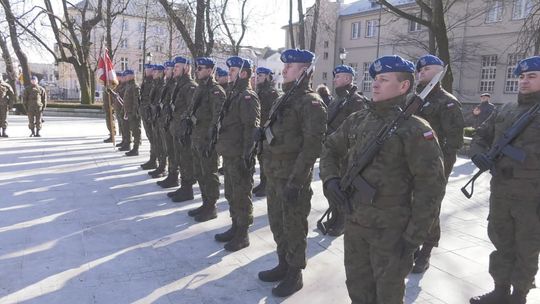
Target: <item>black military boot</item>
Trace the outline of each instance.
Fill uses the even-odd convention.
[[[41,137],[40,133],[40,129],[37,129],[36,127],[35,137]]]
[[[112,143],[112,139],[113,140],[111,136],[110,136],[106,139],[102,141],[105,143]]]
[[[2,128],[2,137],[9,137],[7,133],[6,132],[6,128]]]
[[[166,174],[167,174],[165,169],[166,165],[166,162],[164,161],[160,162],[159,161],[159,166],[153,171],[147,173],[153,178],[158,178],[166,176]]]
[[[151,155],[149,160],[145,163],[140,165],[143,170],[147,170],[156,169],[157,167],[157,161],[155,156]]]
[[[221,167],[219,168],[218,169],[218,174],[220,175],[224,175],[224,169],[225,168]]]
[[[526,299],[527,293],[521,292],[518,290],[514,289],[508,300],[508,304],[526,304]]]
[[[215,238],[216,241],[221,242],[228,242],[232,240],[235,235],[237,228],[236,221],[233,219],[231,227],[227,230],[225,232],[216,234],[214,238]]]
[[[119,148],[125,146],[124,140],[121,141],[121,142],[115,145],[115,146]]]
[[[35,132],[33,128],[29,129],[31,130],[31,133],[29,137],[35,137]]]
[[[131,144],[129,143],[125,143],[127,144],[122,145],[118,151],[129,151],[132,149],[130,148]]]
[[[139,154],[139,146],[138,144],[134,144],[133,148],[129,151],[124,154],[127,156],[138,156]]]
[[[268,282],[276,282],[281,280],[284,279],[287,273],[289,267],[286,261],[285,255],[278,255],[279,261],[277,266],[269,270],[262,271],[258,273],[258,276],[261,281]]]
[[[177,203],[182,202],[189,201],[194,199],[193,188],[193,183],[191,182],[181,182],[181,186],[175,193],[173,197],[172,195],[172,201]]]
[[[201,213],[202,211],[205,207],[205,203],[203,202],[204,203],[200,206],[194,209],[188,211],[188,215],[192,217],[194,217]]]
[[[433,246],[429,245],[423,245],[421,250],[420,250],[416,256],[414,266],[412,270],[412,273],[422,273],[426,271],[429,268],[430,264],[429,264],[431,253]]]
[[[292,266],[288,268],[287,273],[285,277],[277,286],[272,289],[272,294],[278,297],[286,297],[292,295],[303,287],[302,269],[298,267],[292,267]]]
[[[176,187],[179,185],[178,182],[178,172],[169,172],[169,173],[165,179],[157,182],[157,186],[158,185],[163,188],[169,188]]]
[[[248,228],[249,226],[242,225],[237,228],[235,233],[231,240],[227,242],[224,246],[224,249],[231,252],[234,252],[247,247],[250,245],[248,233]]]
[[[332,226],[328,228],[328,235],[330,236],[337,237],[343,235],[344,231],[345,222],[344,215],[340,212],[336,212],[336,219]]]
[[[203,204],[202,209],[199,213],[194,216],[195,221],[200,222],[204,222],[217,218],[217,213],[215,205],[215,201],[214,203],[211,203]]]
[[[502,285],[496,284],[494,290],[486,294],[479,296],[474,297],[470,299],[470,304],[508,304],[508,299],[510,296],[510,285]]]
[[[259,185],[253,188],[252,193],[257,197],[265,197],[266,195],[266,180],[264,179],[262,179]]]

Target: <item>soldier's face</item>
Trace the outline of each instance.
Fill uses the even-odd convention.
[[[33,79],[31,79],[31,83],[32,85],[36,85],[37,84],[37,80]]]
[[[403,81],[399,81],[397,72],[389,72],[376,75],[375,79],[372,83],[372,98],[374,102],[384,101],[404,94],[407,92],[410,86],[410,82],[407,80]]]
[[[257,74],[256,83],[259,84],[264,83],[265,80],[266,82],[267,76],[267,75],[262,73],[258,73],[260,74]]]
[[[237,67],[230,67],[229,70],[229,74],[231,78],[231,79],[235,80],[237,77],[240,69]]]
[[[489,96],[481,96],[480,99],[481,102],[489,102],[490,98]]]
[[[521,74],[520,74],[518,82],[519,89],[519,93],[526,94],[538,92],[540,92],[540,71],[533,71],[531,72],[525,72]]]
[[[197,79],[204,79],[208,77],[212,74],[212,67],[205,66],[203,65],[199,65],[198,67],[197,65],[196,75]]]
[[[283,79],[283,83],[289,83],[295,81],[300,77],[304,70],[305,70],[309,67],[305,65],[307,64],[299,63],[285,63],[284,66],[282,73]]]
[[[224,84],[228,83],[229,80],[228,76],[219,76],[221,77],[217,77],[217,82],[220,84]]]
[[[151,69],[145,69],[145,76],[148,77],[152,77],[153,75],[153,70]]]
[[[183,75],[185,64],[180,63],[176,63],[174,67],[173,73],[174,77],[179,77]]]
[[[422,67],[418,73],[418,81],[422,84],[426,84],[430,82],[436,74],[442,71],[443,67],[438,65],[428,65],[423,67]]]
[[[338,88],[343,87],[351,83],[352,81],[352,79],[351,74],[345,73],[337,73],[334,77],[334,84],[335,88]]]
[[[172,77],[173,72],[173,68],[171,67],[167,67],[165,71],[165,76],[168,78]]]

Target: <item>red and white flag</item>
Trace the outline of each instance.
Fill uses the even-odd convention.
[[[99,79],[105,83],[111,82],[114,83],[118,83],[117,77],[115,71],[114,72],[114,67],[109,55],[109,51],[106,47],[105,50],[104,56],[99,58],[98,63],[98,67],[96,73]]]

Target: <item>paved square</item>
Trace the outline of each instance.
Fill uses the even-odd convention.
[[[316,167],[308,240],[308,265],[304,273],[304,289],[289,298],[277,299],[271,295],[272,284],[258,281],[257,272],[274,266],[277,260],[274,243],[267,221],[265,199],[254,199],[254,224],[250,229],[251,246],[236,253],[225,252],[221,244],[213,241],[213,235],[226,229],[230,223],[227,203],[222,195],[218,203],[218,219],[204,223],[195,223],[186,211],[200,205],[201,197],[197,187],[195,200],[186,204],[171,203],[161,188],[138,165],[147,160],[148,142],[144,140],[141,156],[129,158],[102,142],[107,132],[102,119],[46,117],[41,138],[28,138],[25,116],[10,116],[9,139],[0,139],[0,303],[289,303],[350,303],[345,285],[343,258],[343,238],[329,238],[318,234],[315,223],[326,207]],[[423,275],[410,275],[407,282],[406,303],[467,303],[470,296],[489,291],[493,286],[487,270],[488,256],[492,249],[486,231],[488,174],[479,179],[473,199],[468,201],[459,190],[475,169],[466,159],[458,159],[448,187],[442,210],[442,239],[432,258],[432,267]],[[540,290],[531,290],[527,303],[540,303]]]

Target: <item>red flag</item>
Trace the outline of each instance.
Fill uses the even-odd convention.
[[[107,83],[107,80],[113,83],[118,83],[117,77],[115,71],[114,72],[114,67],[109,55],[109,52],[107,48],[105,48],[105,52],[104,56],[99,58],[98,63],[98,68],[96,72],[99,79],[105,83]]]

